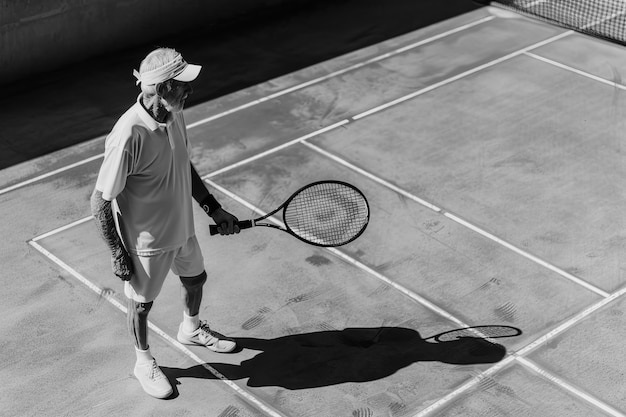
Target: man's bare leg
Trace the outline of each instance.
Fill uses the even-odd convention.
[[[203,286],[207,279],[207,275],[204,270],[200,275],[193,277],[181,277],[181,297],[184,307],[184,314],[183,327],[185,331],[190,333],[196,330],[199,326],[199,320],[198,316],[203,294]]]
[[[185,344],[189,344],[202,345],[216,352],[232,352],[236,347],[236,343],[231,339],[211,330],[205,321],[200,322],[199,317],[199,313],[203,292],[203,286],[207,278],[206,271],[196,277],[181,277],[181,295],[184,306],[183,322],[181,323],[177,337],[178,341]]]
[[[136,348],[145,352],[149,347],[148,342],[148,315],[151,308],[152,308],[153,302],[145,303],[138,302],[128,298],[127,313],[127,322],[130,335],[134,342]]]

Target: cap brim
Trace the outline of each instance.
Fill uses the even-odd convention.
[[[173,78],[178,81],[185,82],[191,82],[197,78],[202,67],[201,65],[188,64],[185,68],[180,74]]]

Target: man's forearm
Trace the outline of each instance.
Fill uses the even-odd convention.
[[[200,204],[205,212],[210,215],[221,206],[217,201],[207,189],[204,183],[199,175],[193,165],[190,164],[191,173],[192,191],[192,195],[195,200]]]
[[[110,249],[112,254],[115,255],[125,250],[116,229],[114,220],[112,207],[110,202],[102,198],[102,192],[95,190],[94,191],[91,197],[91,208],[97,228],[102,238]]]

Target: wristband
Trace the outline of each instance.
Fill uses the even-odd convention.
[[[210,216],[218,209],[222,207],[212,194],[209,194],[201,203],[200,201],[200,205],[205,212]]]

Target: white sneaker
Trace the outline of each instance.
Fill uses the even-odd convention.
[[[210,329],[206,321],[201,321],[199,327],[194,332],[188,333],[183,330],[183,323],[180,324],[177,339],[181,343],[191,345],[202,345],[215,352],[224,353],[232,352],[236,347],[236,343],[232,340]]]
[[[155,358],[151,361],[140,363],[136,363],[134,370],[134,374],[140,383],[145,392],[153,397],[163,399],[168,397],[173,393],[173,389],[169,381],[157,364]]]

